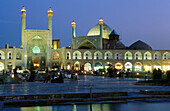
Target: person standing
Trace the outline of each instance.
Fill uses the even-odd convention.
[[[44,81],[44,83],[48,83],[48,82],[51,78],[50,74],[48,74]]]

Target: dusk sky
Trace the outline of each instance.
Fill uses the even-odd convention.
[[[76,36],[86,36],[89,30],[98,23],[101,16],[106,24],[117,32],[120,36],[121,41],[127,46],[128,46],[140,39],[150,45],[153,49],[170,50],[170,0],[3,0],[0,4],[0,37],[1,41],[0,44],[0,48],[4,48],[6,43],[9,43],[10,46],[16,46],[18,49],[21,44],[21,14],[20,10],[24,5],[27,12],[26,19],[26,29],[48,29],[48,21],[47,12],[50,6],[54,12],[53,15],[53,39],[60,39],[61,47],[66,46],[70,46],[72,42],[71,26],[71,22],[74,20],[76,23]]]

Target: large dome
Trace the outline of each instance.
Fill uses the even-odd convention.
[[[150,46],[144,42],[140,40],[138,40],[138,41],[132,44],[129,48],[129,49],[136,50],[152,50],[151,46]]]
[[[118,41],[116,44],[116,48],[119,49],[125,49],[126,47],[122,42]]]
[[[125,49],[126,47],[122,42],[118,41],[115,43],[110,43],[110,45],[109,49]]]
[[[87,36],[99,36],[100,34],[100,24],[99,23],[93,27],[88,33]],[[103,25],[103,38],[105,38],[109,39],[109,36],[112,31],[112,30],[108,25],[104,24]]]

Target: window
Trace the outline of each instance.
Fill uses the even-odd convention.
[[[88,59],[88,54],[86,52],[86,59]]]
[[[96,55],[96,59],[98,60],[99,59],[98,52]]]
[[[10,53],[12,52],[8,53],[8,59],[12,59],[12,53]]]
[[[128,59],[128,54],[126,54],[126,59]]]
[[[166,53],[164,56],[164,59],[166,59]]]
[[[116,59],[119,59],[119,54],[116,54]]]
[[[155,60],[157,60],[157,54],[155,54]]]
[[[77,59],[77,52],[75,55],[75,59]]]
[[[69,56],[71,54],[67,53],[67,55],[66,59],[69,60],[70,59]]]
[[[107,52],[106,57],[106,59],[109,59],[109,54]]]
[[[145,58],[147,61],[147,55],[146,53]]]
[[[136,54],[136,60],[138,60],[138,54]]]

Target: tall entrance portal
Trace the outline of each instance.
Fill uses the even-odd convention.
[[[46,40],[42,37],[41,37],[38,35],[35,36],[28,40],[27,45],[27,67],[29,68],[33,66],[34,67],[38,68],[39,70],[44,69],[48,66],[47,63],[48,53]]]

